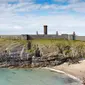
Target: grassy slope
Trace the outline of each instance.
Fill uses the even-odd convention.
[[[27,42],[24,40],[18,40],[6,39],[0,39],[0,52],[2,52],[7,49],[7,50],[11,49],[16,46],[19,45],[24,45],[25,46]]]
[[[41,50],[42,54],[50,54],[48,53],[58,52],[58,54],[61,54],[65,56],[63,57],[69,56],[76,57],[74,56],[78,57],[81,56],[85,56],[85,42],[81,41],[76,41],[68,40],[64,40],[58,39],[60,40],[54,39],[34,39],[36,40],[31,40],[32,44],[32,47],[31,52],[33,52],[38,46],[40,50]],[[27,45],[27,41],[23,40],[19,40],[5,39],[0,39],[0,52],[2,52],[6,49],[8,48],[8,50],[13,48],[14,47],[18,45],[22,45],[26,46]],[[69,46],[69,50],[68,48]]]
[[[55,45],[60,43],[61,44],[69,44],[67,45],[74,44],[85,44],[85,42],[84,41],[80,41],[76,40],[76,41],[71,40],[67,40],[57,39],[34,39],[36,40],[32,40],[30,41],[34,44],[43,45]]]
[[[65,57],[71,56],[72,57],[84,57],[85,55],[85,42],[83,41],[78,41],[68,40],[64,40],[58,39],[60,40],[54,39],[38,39],[30,41],[32,42],[32,49],[39,47],[43,54],[47,54],[55,52],[58,52],[58,54],[61,54]]]

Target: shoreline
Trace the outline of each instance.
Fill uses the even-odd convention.
[[[59,73],[64,74],[75,80],[79,81],[81,85],[83,85],[83,81],[82,80],[78,78],[73,75],[70,74],[63,71],[52,68],[48,67],[43,68],[54,72],[55,72]]]
[[[83,85],[83,84],[85,81],[84,77],[85,79],[85,68],[84,70],[85,66],[85,60],[80,60],[82,61],[78,61],[80,62],[76,64],[71,64],[69,65],[68,63],[64,63],[60,65],[56,66],[48,67],[34,67],[33,68],[46,69],[50,70],[51,71],[56,72],[67,75],[68,76],[71,78],[76,80],[80,82],[81,85]],[[21,68],[25,69],[26,67],[26,69],[31,68],[33,67],[30,66],[22,66],[24,65],[20,66],[7,66],[4,64],[5,65],[1,65],[0,68],[7,68],[11,69],[16,68],[18,69]]]
[[[78,61],[80,62],[75,64],[71,64],[69,65],[68,63],[64,63],[60,65],[52,67],[49,68],[49,67],[45,69],[49,69],[49,70],[57,72],[62,73],[74,79],[76,79],[80,81],[82,85],[85,85],[85,60],[80,60],[82,61]]]

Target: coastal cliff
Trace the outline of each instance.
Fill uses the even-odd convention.
[[[74,63],[78,63],[83,57],[84,59],[85,51],[85,42],[79,41],[75,41],[61,40],[57,40],[53,39],[49,40],[50,39],[43,40],[45,39],[41,40],[42,39],[34,40],[27,41],[23,40],[17,40],[9,39],[11,40],[5,39],[0,39],[0,67],[11,67],[9,66],[18,67],[39,67],[54,66],[59,65],[65,62],[68,62],[68,64]]]

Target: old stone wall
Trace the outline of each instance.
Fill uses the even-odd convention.
[[[85,36],[76,36],[76,40],[78,40],[85,41]]]
[[[0,38],[4,38],[11,39],[22,39],[22,36],[20,35],[0,35]]]
[[[59,36],[55,35],[29,35],[29,39],[68,39],[68,36],[64,35],[57,35]]]
[[[68,35],[68,40],[73,40],[73,35]]]
[[[21,39],[25,40],[34,39],[62,39],[73,40],[73,35],[64,34],[58,35],[29,35],[23,34],[25,35],[0,35],[0,38],[15,39]],[[78,40],[85,41],[85,36],[75,36],[75,40]]]
[[[27,40],[32,39],[68,39],[68,35],[0,35],[0,39],[1,38],[14,39],[23,39]]]

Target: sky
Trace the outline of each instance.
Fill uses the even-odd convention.
[[[58,30],[59,34],[67,34],[65,33],[72,34],[74,30],[75,31],[77,35],[85,35],[85,0],[0,0],[0,33],[1,35],[4,34],[36,34],[36,32],[37,30],[39,34],[43,34],[43,25],[48,25],[48,33],[51,34],[56,34],[56,30],[57,32]]]

